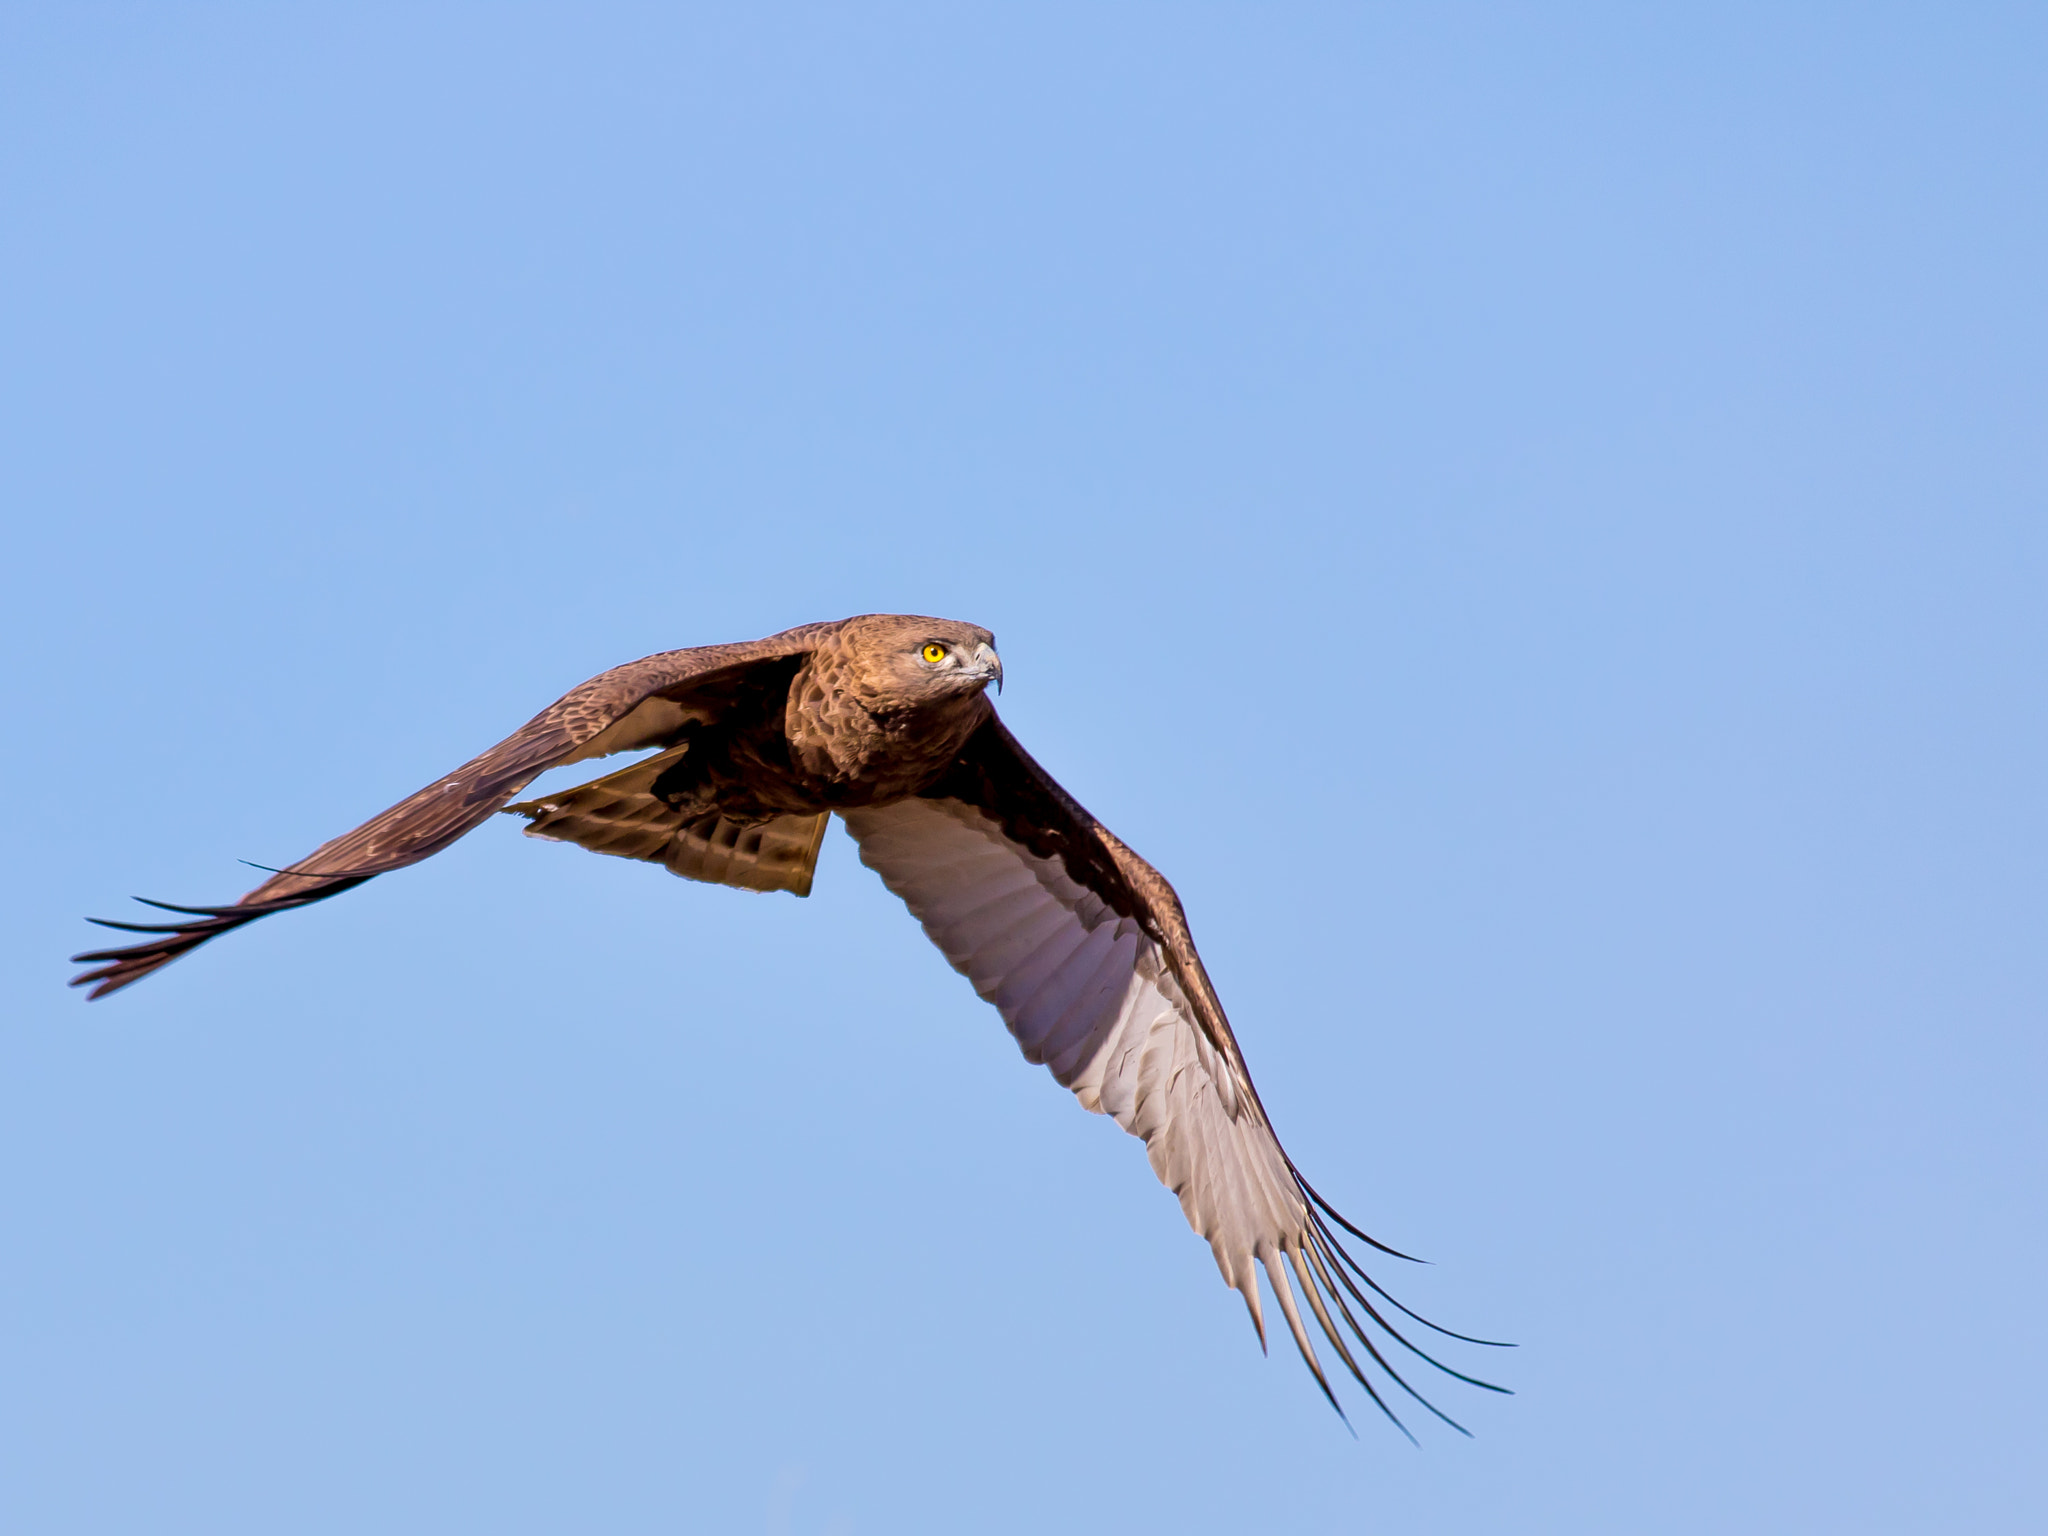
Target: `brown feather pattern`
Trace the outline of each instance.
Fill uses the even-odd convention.
[[[506,813],[526,817],[528,836],[571,843],[591,851],[660,864],[681,877],[758,892],[788,891],[800,897],[809,896],[817,857],[829,820],[829,813],[788,814],[757,821],[735,819],[713,811],[691,814],[656,794],[652,787],[690,751],[686,742],[625,769],[569,791],[506,807]]]

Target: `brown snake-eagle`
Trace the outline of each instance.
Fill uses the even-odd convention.
[[[806,895],[829,815],[838,813],[866,862],[907,905],[948,960],[1000,1013],[1030,1061],[1041,1063],[1091,1111],[1106,1113],[1137,1137],[1266,1339],[1257,1270],[1262,1267],[1303,1358],[1333,1405],[1337,1404],[1298,1307],[1296,1286],[1335,1352],[1382,1410],[1401,1424],[1353,1353],[1352,1342],[1412,1398],[1445,1418],[1402,1379],[1365,1324],[1449,1375],[1500,1392],[1427,1356],[1390,1324],[1384,1306],[1444,1333],[1391,1299],[1347,1252],[1336,1230],[1394,1254],[1338,1215],[1299,1174],[1276,1138],[1170,885],[1057,785],[1004,728],[984,690],[1003,676],[990,632],[965,623],[915,616],[872,615],[796,628],[759,641],[669,651],[604,672],[559,699],[501,743],[219,909],[158,905],[185,920],[161,925],[103,924],[153,936],[132,947],[79,954],[94,999],[126,986],[217,935],[260,917],[316,902],[436,853],[502,809],[528,818],[527,833],[654,863],[698,881]],[[507,802],[542,771],[618,752],[653,749],[651,756],[580,787],[517,805]]]

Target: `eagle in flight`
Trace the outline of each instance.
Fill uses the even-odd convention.
[[[1008,733],[984,692],[1003,675],[991,632],[963,623],[916,616],[872,615],[798,627],[759,641],[668,651],[604,672],[559,699],[502,742],[221,908],[154,905],[181,917],[160,926],[93,921],[150,937],[140,944],[74,956],[95,967],[74,978],[97,998],[127,986],[212,938],[261,917],[317,902],[435,854],[501,810],[526,818],[528,834],[657,864],[691,880],[806,896],[829,815],[839,814],[865,862],[905,903],[949,962],[998,1010],[1030,1061],[1044,1064],[1082,1103],[1144,1140],[1151,1163],[1246,1304],[1264,1347],[1261,1267],[1303,1358],[1333,1406],[1339,1406],[1301,1315],[1296,1288],[1340,1360],[1384,1413],[1406,1432],[1352,1346],[1425,1409],[1462,1430],[1405,1382],[1365,1324],[1449,1376],[1500,1392],[1431,1358],[1390,1323],[1386,1308],[1447,1335],[1391,1298],[1349,1254],[1337,1231],[1400,1258],[1336,1212],[1298,1172],[1276,1138],[1170,884],[1066,793]],[[609,754],[651,750],[631,766],[554,796],[507,804],[541,772]]]

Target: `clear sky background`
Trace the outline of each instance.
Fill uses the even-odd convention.
[[[2031,5],[110,5],[0,5],[0,587],[10,848],[0,938],[0,1522],[29,1533],[684,1532],[2035,1532],[2045,1527],[2048,784],[2048,12]],[[214,945],[107,1003],[64,991],[65,961],[136,895],[214,902],[452,767],[589,674],[638,655],[874,609],[943,613],[993,628],[1010,674],[1003,715],[1065,785],[1176,881],[1281,1132],[1309,1177],[1376,1235],[1436,1262],[1384,1275],[1410,1305],[1521,1349],[1453,1353],[1520,1394],[1441,1393],[1477,1439],[1423,1426],[1417,1452],[1352,1393],[1354,1441],[1283,1346],[1268,1360],[1140,1149],[1033,1069],[835,832],[809,902],[701,887],[490,825],[431,863]]]

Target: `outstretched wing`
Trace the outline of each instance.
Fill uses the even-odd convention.
[[[604,672],[560,698],[509,737],[457,769],[269,878],[229,907],[198,908],[148,902],[185,920],[151,926],[93,919],[110,928],[153,936],[134,946],[82,953],[72,959],[95,966],[73,979],[72,985],[90,985],[93,999],[125,987],[213,937],[263,916],[320,901],[382,874],[426,859],[483,822],[537,775],[551,768],[615,752],[670,745],[692,723],[712,718],[748,687],[774,686],[833,624],[804,626],[764,640],[665,652]]]
[[[1265,1334],[1257,1271],[1262,1268],[1304,1359],[1334,1406],[1336,1401],[1298,1307],[1297,1287],[1338,1356],[1383,1411],[1400,1424],[1353,1352],[1353,1342],[1396,1384],[1440,1418],[1446,1417],[1404,1381],[1365,1324],[1457,1379],[1501,1391],[1440,1364],[1401,1336],[1381,1309],[1387,1305],[1434,1329],[1383,1292],[1340,1242],[1336,1228],[1391,1254],[1328,1206],[1296,1171],[1273,1132],[1170,885],[1063,791],[993,717],[972,737],[956,766],[918,799],[842,814],[864,860],[907,905],[945,956],[1001,1014],[1029,1060],[1043,1064],[1092,1111],[1106,1113],[1146,1143],[1150,1162],[1212,1251],[1226,1282],[1243,1295],[1263,1344]]]

